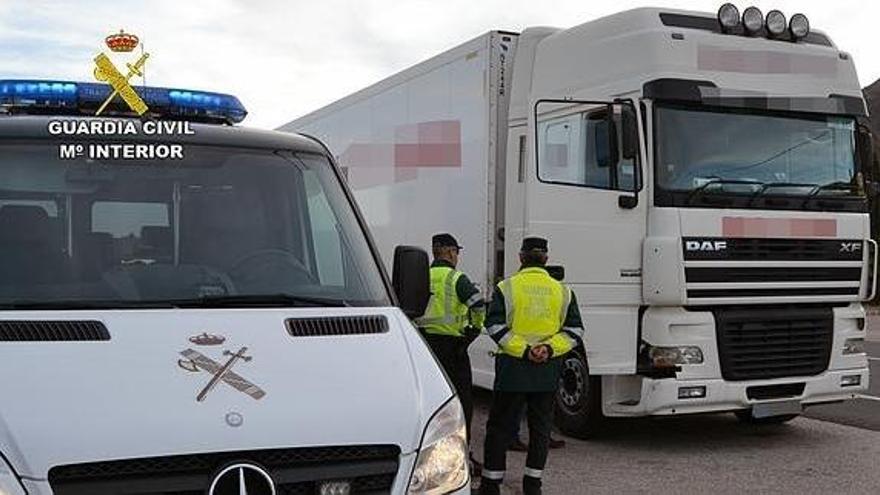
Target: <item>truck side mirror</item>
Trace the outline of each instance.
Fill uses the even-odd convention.
[[[564,266],[560,265],[547,265],[545,268],[549,275],[556,280],[560,282],[564,280],[565,276],[565,271]]]
[[[878,172],[875,168],[876,164],[874,163],[875,155],[875,145],[873,136],[870,128],[866,125],[860,123],[857,128],[856,139],[857,154],[862,171],[865,177],[871,182],[879,181]]]
[[[621,109],[621,158],[624,160],[636,160],[638,153],[638,128],[637,119],[633,108],[629,105],[623,105]]]
[[[427,306],[430,296],[429,258],[426,252],[418,247],[410,246],[397,246],[394,251],[392,275],[392,285],[398,300],[399,307],[409,319],[416,318],[423,315]]]

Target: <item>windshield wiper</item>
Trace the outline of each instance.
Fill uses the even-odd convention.
[[[695,199],[704,195],[709,187],[713,185],[736,184],[745,185],[763,185],[763,183],[757,180],[735,179],[713,178],[689,192],[687,201],[688,205],[692,205],[694,200]]]
[[[806,196],[802,205],[805,207],[811,201],[815,199],[822,191],[833,190],[841,190],[848,191],[855,194],[855,188],[852,181],[837,181],[822,185],[815,185],[813,190]]]
[[[187,299],[179,299],[168,301],[178,307],[185,308],[224,308],[247,307],[345,307],[352,306],[346,300],[338,299],[295,295],[279,293],[280,294],[207,296]]]
[[[25,300],[0,303],[0,310],[105,310],[128,309],[174,309],[177,307],[171,301],[149,301],[127,300],[75,300],[39,301]]]
[[[814,188],[816,184],[786,182],[768,182],[770,183],[765,183],[754,193],[750,202],[752,206],[757,199],[765,195],[766,191],[776,188],[793,188],[797,187],[804,188]]]

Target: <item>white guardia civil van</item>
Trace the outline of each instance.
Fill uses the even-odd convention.
[[[414,248],[400,248],[394,266],[403,270],[392,283],[384,274],[380,257],[328,150],[314,138],[232,126],[246,115],[237,99],[228,95],[157,88],[138,88],[155,120],[134,120],[112,106],[113,119],[88,117],[109,94],[109,86],[58,81],[0,80],[0,377],[0,495],[234,494],[469,493],[462,409],[440,368],[405,315],[421,312],[428,295],[427,254]],[[171,156],[161,150],[173,145],[183,151],[183,158],[162,160],[143,156]],[[166,119],[186,120],[186,125],[167,125]]]
[[[875,295],[877,244],[870,239],[865,191],[869,189],[870,137],[858,122],[867,113],[852,58],[800,15],[744,9],[727,4],[714,14],[654,8],[630,10],[567,29],[530,28],[520,33],[492,31],[281,127],[314,134],[333,148],[384,256],[400,243],[427,246],[432,232],[449,231],[462,240],[464,271],[481,283],[487,296],[496,280],[518,269],[517,251],[524,234],[548,236],[552,263],[564,265],[566,281],[576,291],[586,325],[586,347],[568,357],[559,395],[557,420],[567,433],[593,434],[603,416],[635,416],[734,411],[744,421],[779,423],[798,415],[804,406],[854,398],[868,386],[863,300]],[[486,336],[471,348],[476,385],[492,387],[494,344]]]

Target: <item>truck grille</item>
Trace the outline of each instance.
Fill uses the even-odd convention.
[[[694,238],[683,238],[683,245],[685,249],[685,260],[723,260],[756,261],[861,261],[862,257],[861,247],[854,249],[841,249],[844,244],[850,246],[855,243],[861,246],[862,241],[857,239],[840,239],[830,240],[774,238]],[[707,241],[711,242],[710,246],[719,246],[715,242],[721,241],[725,244],[725,249],[688,249],[689,242],[693,246],[703,246]]]
[[[54,495],[125,495],[129,494],[150,495],[205,495],[216,473],[224,467],[234,463],[251,463],[264,468],[274,480],[278,494],[318,494],[321,481],[344,480],[350,482],[352,494],[389,494],[399,467],[400,448],[389,445],[320,447],[192,454],[106,461],[58,466],[49,469],[49,479]]]
[[[753,238],[684,238],[682,242],[685,264],[686,295],[693,305],[709,299],[796,297],[828,298],[833,296],[837,300],[854,300],[859,297],[863,266],[863,241],[849,239],[839,240]],[[781,266],[782,261],[791,266]],[[763,302],[773,303],[771,298]]]
[[[829,363],[833,337],[833,316],[831,307],[799,306],[763,306],[746,308],[717,308],[713,310],[722,375],[724,379],[733,381],[816,375],[825,371]]]

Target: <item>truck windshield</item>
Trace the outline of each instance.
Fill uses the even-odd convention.
[[[43,143],[27,142],[0,146],[0,308],[112,308],[139,307],[282,305],[388,305],[388,295],[370,248],[329,162],[323,156],[304,153],[189,145],[183,160],[155,162],[123,161],[59,160],[57,147]]]
[[[851,117],[742,111],[686,107],[658,106],[655,113],[657,206],[693,206],[709,204],[744,207],[800,209],[858,209],[863,203],[863,193],[856,180],[855,139],[855,121]]]

